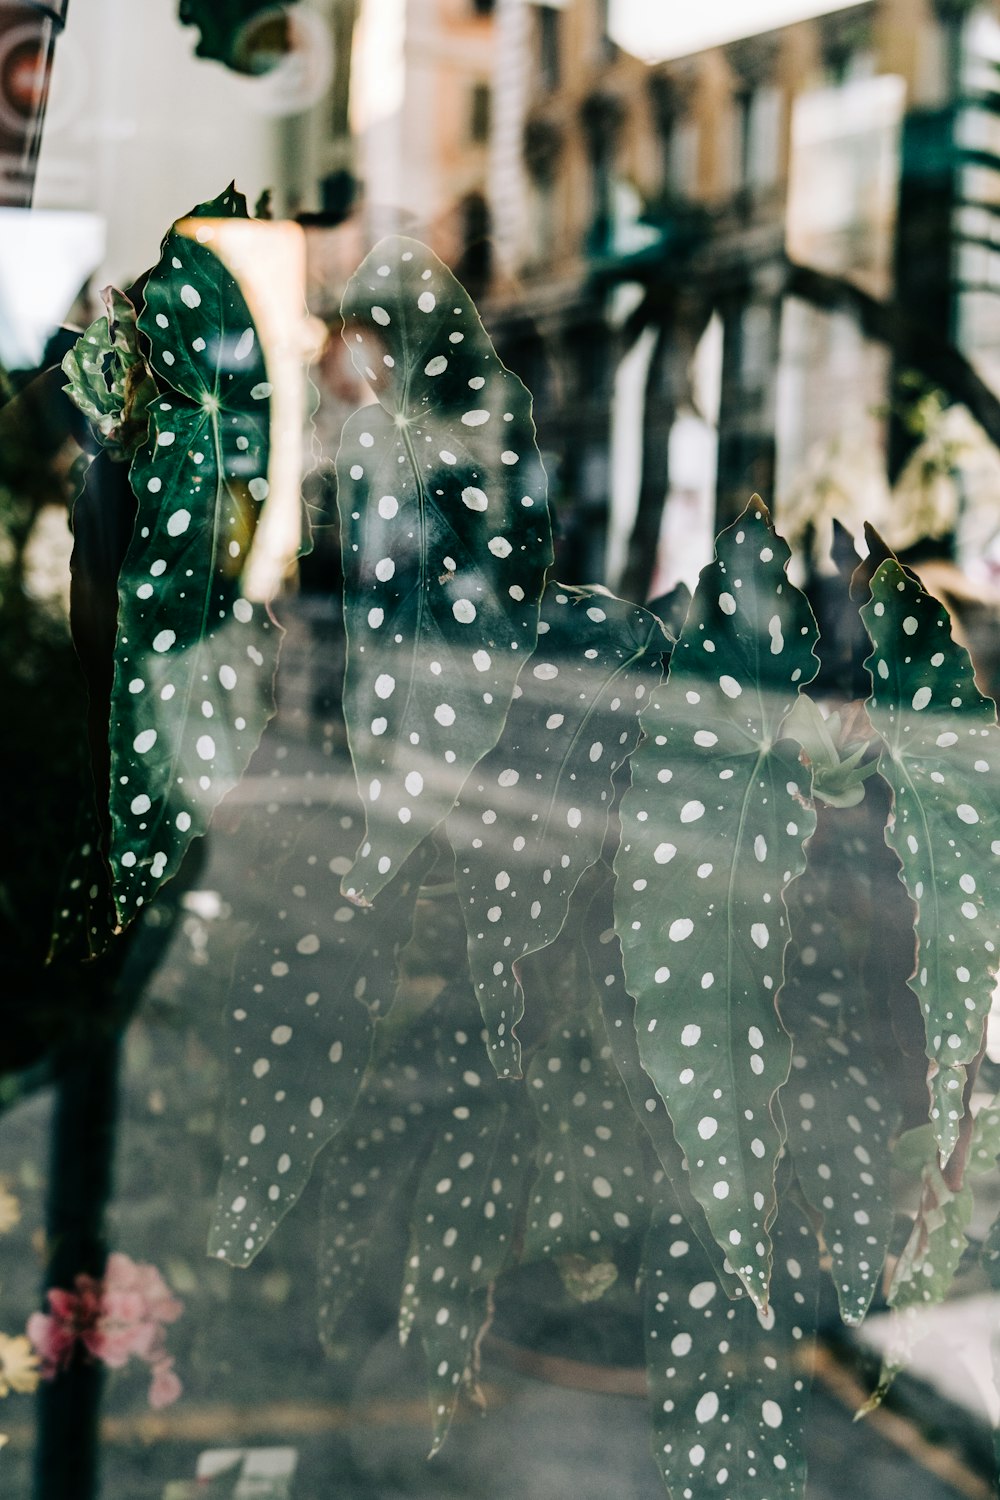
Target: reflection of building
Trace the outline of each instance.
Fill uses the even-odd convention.
[[[1000,368],[1000,135],[994,104],[1000,92],[1000,31],[991,10],[965,0],[875,0],[690,56],[649,66],[615,48],[605,33],[605,0],[567,0],[563,5],[497,0],[498,49],[491,184],[498,261],[490,315],[503,352],[537,393],[539,426],[556,459],[556,491],[574,497],[563,571],[604,577],[603,539],[610,519],[612,576],[639,506],[630,567],[632,585],[647,578],[665,497],[708,536],[713,497],[720,524],[738,512],[753,488],[778,500],[818,445],[838,438],[889,450],[890,469],[901,467],[913,439],[885,414],[906,361],[885,342],[888,323],[918,317],[928,340],[956,343],[984,376]]]
[[[359,153],[359,170],[364,183],[369,227],[374,235],[393,231],[416,232],[457,269],[475,293],[483,288],[488,270],[489,223],[485,195],[491,122],[494,45],[494,0],[403,0],[401,96],[392,109],[364,128]],[[385,39],[377,5],[372,7],[369,31],[363,11],[359,45],[381,53]]]

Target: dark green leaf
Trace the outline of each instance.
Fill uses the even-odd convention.
[[[287,24],[281,16],[281,5],[293,5],[297,0],[180,0],[179,17],[183,24],[198,26],[200,37],[195,51],[199,57],[220,62],[240,72],[253,71],[250,60],[245,56],[245,41],[248,28],[257,20],[269,19],[282,28]],[[278,39],[279,45],[283,45],[283,30]]]
[[[661,661],[669,645],[654,615],[606,594],[549,583],[543,595],[537,654],[524,666],[500,741],[474,769],[448,822],[448,836],[456,854],[456,879],[468,931],[471,972],[488,1033],[491,1060],[499,1075],[520,1077],[520,1046],[514,1030],[524,1011],[518,964],[527,955],[547,947],[563,929],[572,893],[581,877],[601,856],[613,800],[613,775],[639,741],[639,710],[661,677]]]
[[[616,1067],[628,1093],[634,1113],[645,1127],[676,1201],[728,1297],[735,1298],[741,1286],[725,1254],[713,1239],[702,1208],[689,1191],[686,1168],[665,1106],[640,1061],[635,1026],[635,1002],[626,989],[620,942],[612,924],[612,886],[610,882],[596,897],[585,920],[584,939],[594,980],[598,989],[605,1028]]]
[[[890,1082],[886,1079],[870,1014],[866,971],[869,945],[880,940],[869,924],[880,893],[872,876],[895,881],[895,864],[862,806],[856,813],[820,811],[817,831],[810,844],[808,869],[790,889],[788,904],[792,938],[778,1011],[793,1041],[792,1074],[780,1097],[790,1148],[803,1194],[821,1219],[842,1316],[851,1326],[861,1323],[878,1285],[893,1225],[888,1142],[897,1122]]]
[[[816,1245],[809,1232],[789,1206],[778,1221],[770,1308],[765,1315],[745,1296],[728,1303],[699,1245],[687,1243],[681,1215],[665,1210],[653,1221],[644,1255],[647,1354],[654,1454],[673,1495],[719,1494],[737,1500],[801,1496],[805,1483],[804,1437],[810,1391],[806,1362],[796,1355],[814,1334],[816,1307]]]
[[[996,980],[1000,917],[994,897],[1000,865],[1000,796],[1000,737],[994,704],[978,691],[968,653],[952,639],[947,613],[893,558],[882,563],[871,582],[872,600],[860,611],[875,649],[867,662],[874,690],[867,706],[873,723],[884,743],[878,769],[893,793],[893,809],[885,839],[900,858],[903,882],[919,909],[915,925],[918,947],[916,971],[910,983],[924,1013],[930,1071],[931,1117],[943,1155],[947,1158],[957,1142],[966,1069],[979,1050]]]
[[[371,384],[379,402],[354,414],[345,426],[337,467],[345,582],[345,622],[348,642],[345,706],[352,756],[367,816],[367,833],[343,890],[360,903],[372,900],[414,846],[447,816],[471,768],[495,745],[503,727],[519,668],[534,648],[544,573],[552,558],[545,480],[535,440],[530,398],[518,379],[500,364],[469,297],[442,263],[415,240],[391,239],[376,246],[351,280],[344,301],[345,337],[357,368]]]
[[[704,1208],[714,1234],[754,1298],[766,1307],[770,1252],[767,1227],[775,1212],[774,1167],[783,1139],[770,1111],[773,1096],[788,1075],[792,1046],[775,1010],[788,931],[782,892],[806,864],[802,846],[816,824],[796,746],[779,738],[783,720],[818,665],[812,650],[817,633],[806,599],[784,576],[789,554],[760,502],[753,500],[740,520],[719,536],[715,561],[703,571],[679,642],[672,653],[669,679],[641,714],[645,738],[631,760],[632,785],[622,802],[622,843],[616,861],[616,924],[622,943],[628,989],[637,999],[636,1022],[641,1060],[667,1106],[689,1169],[691,1191]]]
[[[120,614],[112,708],[111,859],[118,915],[123,926],[176,870],[191,839],[204,832],[213,809],[245,768],[271,712],[278,634],[265,607],[242,596],[241,579],[267,485],[270,387],[251,316],[238,284],[206,244],[170,232],[159,264],[147,282],[140,328],[150,342],[152,368],[175,389],[155,400],[150,410],[150,440],[133,462],[131,477],[139,508],[135,530],[119,581]]]

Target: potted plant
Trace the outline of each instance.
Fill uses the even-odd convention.
[[[499,361],[468,294],[425,246],[402,237],[377,244],[351,279],[343,304],[343,338],[376,399],[348,419],[337,458],[347,663],[343,706],[360,807],[337,849],[283,851],[282,880],[327,882],[330,922],[253,955],[232,999],[230,1101],[211,1254],[246,1267],[300,1197],[321,1151],[325,1178],[322,1319],[327,1342],[375,1257],[397,1256],[400,1336],[417,1335],[426,1353],[434,1451],[476,1378],[483,1333],[546,1275],[584,1310],[640,1295],[654,1455],[676,1495],[800,1493],[809,1377],[799,1351],[815,1330],[821,1274],[829,1273],[844,1322],[856,1327],[884,1284],[898,1310],[945,1296],[965,1246],[971,1177],[1000,1151],[996,1109],[972,1107],[996,965],[996,717],[942,608],[876,538],[842,595],[864,649],[872,689],[864,705],[808,691],[827,658],[806,597],[787,578],[788,550],[758,497],[722,535],[694,593],[642,605],[553,580],[550,518],[527,390]],[[95,834],[63,905],[95,955],[110,947],[176,874],[227,788],[242,774],[269,716],[279,634],[265,600],[246,596],[247,567],[268,502],[271,378],[246,297],[213,247],[215,221],[249,216],[232,188],[170,231],[133,304],[118,295],[67,361],[71,397],[128,462],[130,520],[110,579],[116,628],[89,660],[95,772]],[[893,1242],[892,1150],[906,1102],[899,1065],[887,1061],[889,1002],[925,1029],[929,1123],[903,1140],[921,1197],[904,1245]],[[77,599],[90,566],[77,540]],[[112,461],[106,453],[87,475],[92,488]]]

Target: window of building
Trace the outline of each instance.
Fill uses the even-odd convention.
[[[671,122],[664,141],[665,173],[665,186],[671,196],[690,197],[695,195],[698,183],[698,164],[700,139],[699,127],[695,121],[678,117]]]
[[[538,35],[538,49],[539,71],[542,84],[546,89],[555,89],[559,85],[561,73],[561,62],[560,49],[561,13],[559,9],[550,5],[540,5],[536,8]]]
[[[764,85],[738,93],[735,102],[735,161],[738,177],[738,186],[758,191],[771,187],[778,181],[780,170],[783,97],[779,89],[771,85]]]
[[[470,95],[469,134],[472,142],[483,143],[489,140],[491,120],[491,91],[488,84],[477,82],[472,87]]]

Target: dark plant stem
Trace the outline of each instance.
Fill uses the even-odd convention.
[[[53,1131],[47,1224],[49,1253],[45,1286],[70,1289],[79,1273],[101,1277],[106,1261],[105,1214],[111,1191],[116,1126],[120,1038],[116,1036],[74,1058],[58,1083]],[[99,1418],[105,1374],[100,1366],[84,1359],[80,1350],[69,1369],[40,1386],[34,1500],[97,1500],[99,1468]]]

